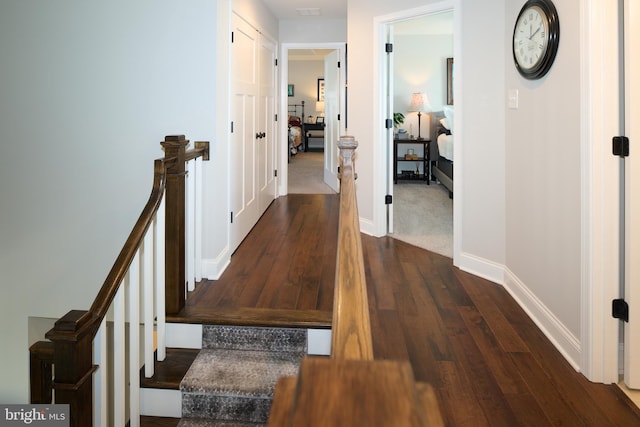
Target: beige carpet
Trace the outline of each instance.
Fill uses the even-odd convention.
[[[433,182],[428,186],[423,182],[409,182],[394,185],[394,233],[390,236],[422,248],[453,258],[453,201],[449,197],[448,190],[442,186]],[[336,194],[333,190],[323,182],[323,163],[324,155],[320,152],[301,152],[292,157],[288,165],[288,193],[293,194]]]
[[[414,245],[451,258],[453,257],[453,200],[449,198],[448,190],[441,185],[434,182],[427,186],[424,182],[408,182],[394,185],[394,232],[390,236]]]
[[[292,157],[288,165],[288,193],[293,194],[336,194],[329,186],[324,183],[324,169],[323,165],[324,153],[320,152],[300,152]]]

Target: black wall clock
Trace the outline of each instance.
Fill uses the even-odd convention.
[[[555,59],[559,44],[560,26],[557,11],[551,0],[528,0],[521,9],[515,24],[513,34],[513,55],[516,68],[522,76],[528,79],[539,79],[548,72]]]

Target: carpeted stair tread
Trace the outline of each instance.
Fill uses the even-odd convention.
[[[268,419],[276,383],[280,377],[297,375],[300,363],[307,350],[307,329],[262,327],[245,327],[222,325],[203,325],[202,349],[180,383],[180,389],[182,397],[182,420],[179,426],[241,426],[264,425]]]
[[[301,356],[297,353],[243,350],[219,349],[203,349],[199,354],[182,381],[179,389],[184,393],[212,393],[229,396],[243,396],[248,397],[271,398],[278,378],[297,374]]]
[[[203,349],[229,349],[252,350],[286,352],[299,353],[306,354],[307,346],[307,333],[305,329],[289,328],[251,327],[223,326],[217,325],[203,325]]]

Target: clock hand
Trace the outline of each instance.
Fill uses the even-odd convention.
[[[533,37],[534,36],[540,31],[541,27],[538,27],[534,33],[530,35],[532,36],[529,37],[529,39],[530,41]]]

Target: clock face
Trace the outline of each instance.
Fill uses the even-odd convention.
[[[554,61],[558,49],[559,39],[559,21],[556,9],[551,0],[528,0],[521,9],[516,21],[513,33],[513,56],[516,67],[522,76],[528,79],[538,79],[545,75],[549,70]]]
[[[524,10],[517,20],[514,32],[513,41],[514,56],[519,66],[525,70],[529,70],[533,69],[540,64],[548,47],[547,36],[549,32],[548,21],[544,13],[539,6],[534,6]]]

